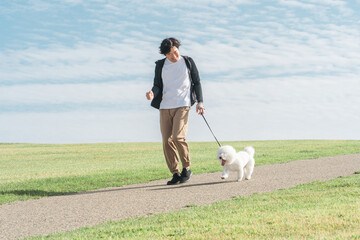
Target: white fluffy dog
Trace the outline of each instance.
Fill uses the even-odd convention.
[[[221,178],[224,179],[228,178],[230,170],[231,171],[239,172],[238,173],[237,181],[241,181],[244,175],[246,180],[250,179],[253,172],[255,163],[254,156],[255,152],[254,148],[250,146],[239,152],[238,152],[231,146],[223,146],[219,148],[217,153],[217,157],[223,167],[223,170]]]

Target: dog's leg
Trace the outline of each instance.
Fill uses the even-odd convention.
[[[254,169],[254,161],[252,158],[252,161],[247,164],[246,169],[245,179],[248,180],[250,180],[252,175],[252,173]]]
[[[245,176],[246,181],[247,180],[250,180],[251,178],[252,169],[247,169]]]
[[[229,176],[229,172],[226,167],[223,167],[223,171],[222,174],[221,179],[227,179]]]
[[[243,177],[244,173],[244,169],[243,168],[239,168],[241,169],[238,171],[238,177],[237,181],[241,181]]]
[[[250,168],[250,164],[247,164],[244,168],[244,172],[245,180],[250,180],[251,176]]]

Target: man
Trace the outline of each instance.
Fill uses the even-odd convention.
[[[181,56],[179,52],[180,42],[174,38],[165,38],[160,45],[160,53],[165,55],[165,58],[156,62],[154,82],[152,89],[146,93],[147,100],[152,100],[151,105],[155,108],[160,109],[160,125],[162,137],[164,155],[169,169],[174,177],[166,184],[171,185],[182,183],[189,181],[192,174],[190,167],[191,163],[188,145],[186,141],[186,135],[188,127],[189,109],[197,101],[196,110],[197,114],[204,114],[202,91],[200,81],[199,74],[195,64],[192,58],[185,56]],[[179,158],[177,154],[178,152],[183,168],[180,174]]]

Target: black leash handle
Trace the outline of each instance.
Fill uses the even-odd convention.
[[[204,114],[201,114],[206,123],[208,127],[215,139],[219,146],[220,148],[221,146],[221,145],[214,134],[209,125],[207,121],[204,116]]]

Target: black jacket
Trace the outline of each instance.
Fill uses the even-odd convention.
[[[197,69],[195,63],[191,57],[186,56],[182,56],[184,59],[189,73],[189,77],[191,82],[190,92],[191,90],[191,105],[192,105],[197,101],[198,103],[203,102],[202,90],[200,80],[199,74]],[[166,58],[156,61],[155,73],[154,82],[152,89],[152,91],[154,95],[154,97],[151,103],[151,106],[158,109],[160,108],[160,104],[162,100],[163,92],[163,83],[161,75],[162,75],[162,69]]]

